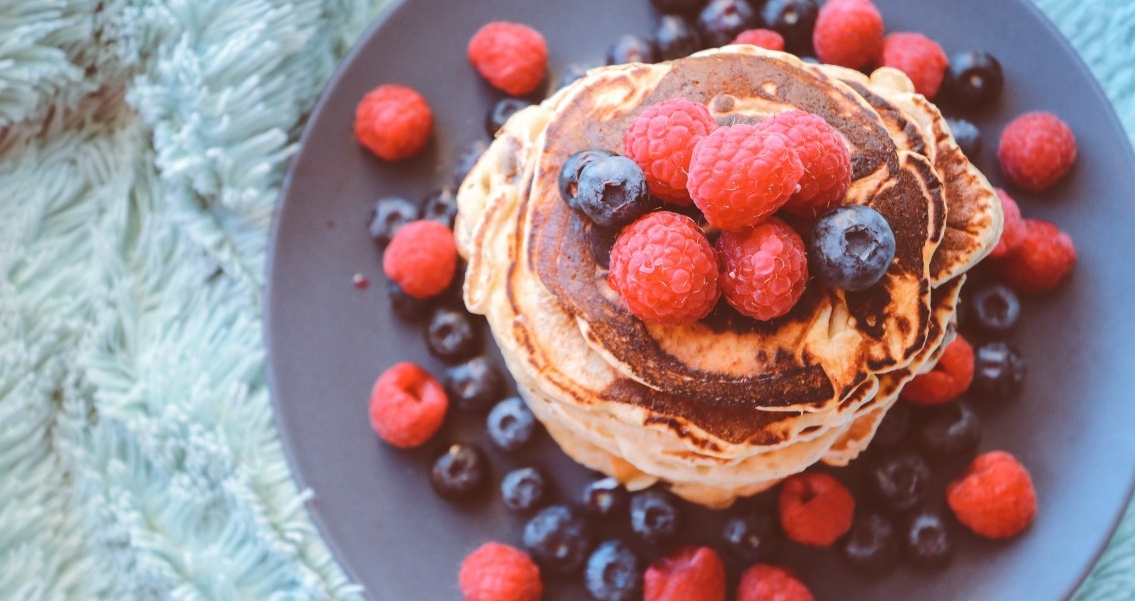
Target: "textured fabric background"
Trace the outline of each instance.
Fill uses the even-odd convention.
[[[0,0],[0,600],[266,599],[276,601],[358,598],[307,519],[304,496],[291,481],[275,430],[265,380],[260,326],[265,247],[279,184],[307,113],[335,65],[387,0]],[[1035,0],[1077,47],[1107,90],[1130,135],[1135,132],[1135,4],[1127,0]],[[1129,517],[1076,601],[1135,600],[1135,518]]]

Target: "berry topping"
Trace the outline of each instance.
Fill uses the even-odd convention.
[[[632,531],[642,540],[652,545],[662,543],[673,539],[677,534],[682,516],[676,500],[671,494],[659,489],[651,489],[638,492],[631,496],[630,505],[630,519]]]
[[[664,61],[685,57],[701,49],[701,42],[696,29],[686,18],[673,14],[665,14],[659,19],[659,24],[654,33],[654,43],[657,54],[656,59]]]
[[[959,334],[945,349],[937,364],[929,372],[918,374],[903,387],[899,397],[906,401],[923,405],[932,405],[948,402],[958,397],[968,389],[974,377],[974,356],[973,347]]]
[[[751,563],[768,560],[774,555],[780,546],[783,536],[779,529],[776,518],[772,514],[762,511],[748,511],[730,518],[725,523],[722,530],[722,537],[725,548],[747,563]]]
[[[978,534],[990,538],[1004,538],[1016,535],[1030,524],[1037,511],[1036,493],[1029,473],[1013,455],[1003,451],[990,451],[975,458],[961,477],[950,484],[947,489],[948,504],[960,522]]]
[[[459,574],[459,586],[465,601],[538,601],[543,595],[543,585],[538,567],[528,555],[519,549],[500,543],[490,542],[483,545],[471,553],[463,560]]]
[[[748,44],[769,50],[780,51],[785,51],[785,41],[783,36],[779,33],[770,29],[758,28],[744,30],[740,33],[732,40],[731,44]]]
[[[444,381],[446,390],[450,399],[458,409],[467,412],[481,412],[487,410],[500,398],[504,383],[504,379],[498,367],[483,354],[447,369]]]
[[[822,62],[857,69],[876,63],[882,54],[884,25],[881,13],[870,0],[828,0],[819,10],[813,33],[813,43],[817,58]]]
[[[1021,305],[1017,294],[1010,286],[995,282],[981,286],[970,295],[969,304],[969,309],[966,314],[967,318],[980,329],[991,335],[1003,335],[1009,332],[1016,324],[1020,316]]]
[[[423,201],[420,218],[435,221],[444,225],[449,229],[453,229],[458,209],[456,197],[451,189],[445,188],[431,192]]]
[[[388,300],[393,313],[400,319],[407,322],[417,322],[423,319],[433,307],[433,299],[418,299],[406,294],[404,290],[394,282],[390,282],[387,287]]]
[[[936,96],[943,79],[948,63],[948,58],[938,43],[921,33],[898,32],[889,34],[884,38],[882,54],[882,66],[895,68],[906,74],[911,80],[917,93],[931,99]]]
[[[498,132],[514,114],[530,106],[531,102],[518,98],[507,97],[497,101],[486,114],[485,123],[485,128],[487,133],[491,136],[495,136]]]
[[[726,576],[724,563],[712,548],[691,546],[682,548],[655,562],[648,567],[644,575],[644,590],[643,601],[724,601],[726,592]]]
[[[610,517],[622,511],[627,507],[630,494],[614,477],[606,477],[588,483],[583,489],[580,496],[580,502],[582,507],[591,514],[601,517]]]
[[[580,210],[577,199],[579,180],[582,170],[590,163],[599,158],[616,156],[613,152],[602,149],[587,149],[573,153],[567,158],[561,167],[557,180],[557,185],[562,199],[574,210]]]
[[[1012,120],[1001,133],[998,149],[998,156],[1002,170],[1015,184],[1027,190],[1037,192],[1047,189],[1063,178],[1070,170],[1077,156],[1077,144],[1073,132],[1061,119],[1052,113],[1038,111],[1021,115]]]
[[[972,452],[980,442],[982,434],[981,418],[965,403],[958,401],[941,406],[919,429],[919,441],[922,448],[930,454],[942,456],[957,455]]]
[[[541,510],[526,523],[523,533],[523,544],[532,556],[541,566],[558,573],[568,573],[577,570],[586,559],[592,544],[592,540],[585,517],[573,508],[565,505],[552,505]]]
[[[1018,204],[1003,189],[995,188],[999,198],[1004,216],[1004,226],[998,243],[988,257],[996,259],[1004,256],[1020,247],[1024,240],[1026,235],[1025,225]]]
[[[453,364],[469,358],[478,352],[480,345],[480,336],[467,312],[439,306],[432,316],[426,330],[427,347],[434,356],[448,363]]]
[[[871,440],[871,448],[892,449],[904,440],[911,427],[912,411],[908,404],[896,403],[889,409],[877,428],[874,436]]]
[[[696,144],[716,128],[716,123],[708,108],[703,104],[677,97],[648,106],[631,124],[623,138],[623,153],[642,168],[651,193],[664,200],[682,205],[691,204],[686,187],[692,152]]]
[[[598,226],[614,229],[622,228],[645,214],[656,206],[650,194],[646,177],[641,168],[631,159],[618,155],[606,157],[598,157],[586,163],[580,173],[575,199],[578,209]]]
[[[894,233],[884,217],[872,208],[862,205],[853,204],[838,207],[824,214],[813,226],[809,248],[810,267],[813,273],[827,285],[845,290],[858,291],[870,288],[882,278],[893,260],[896,250]]]
[[[1008,284],[1020,292],[1033,293],[1051,290],[1061,283],[1073,268],[1077,258],[1075,247],[1070,237],[1052,222],[1036,219],[1024,219],[1025,235],[1019,246],[996,261],[997,270]]]
[[[597,265],[603,268],[610,268],[610,263],[611,251],[618,236],[619,230],[604,228],[592,224],[588,231],[590,249],[593,257]]]
[[[883,506],[890,510],[901,512],[908,511],[915,508],[926,499],[930,491],[932,473],[926,461],[915,453],[896,453],[880,458],[870,469],[869,477],[875,491]]]
[[[759,18],[748,0],[709,0],[700,11],[697,20],[697,29],[703,44],[707,47],[716,47],[726,45],[742,31],[757,26]]]
[[[548,50],[543,36],[533,28],[522,24],[499,21],[488,23],[479,29],[470,39],[467,49],[468,59],[476,69],[491,85],[513,96],[522,96],[534,91],[544,79],[547,68]]]
[[[1004,80],[1001,65],[993,55],[983,51],[971,50],[957,53],[951,56],[942,86],[944,95],[953,103],[962,108],[973,108],[988,104],[997,99],[1001,92]]]
[[[978,345],[975,350],[973,390],[984,395],[995,397],[1007,397],[1019,392],[1027,372],[1027,367],[1025,361],[1018,351],[1007,343],[1002,341],[990,341]]]
[[[515,513],[528,513],[539,507],[543,503],[547,487],[547,481],[543,473],[533,467],[521,467],[509,471],[502,480],[500,484],[502,501],[506,508]]]
[[[897,557],[900,546],[899,534],[892,520],[879,512],[871,511],[856,517],[842,547],[843,555],[853,566],[867,570],[880,570],[891,564]]]
[[[905,536],[905,545],[906,555],[916,564],[927,567],[935,567],[943,565],[948,562],[953,550],[953,544],[951,532],[943,516],[936,511],[922,511],[911,517]]]
[[[659,211],[646,215],[623,230],[612,247],[608,283],[620,296],[634,315],[644,320],[675,325],[691,323],[708,315],[719,297],[717,260],[712,247],[691,218],[671,212]]]
[[[456,443],[451,445],[434,461],[431,471],[431,483],[437,495],[449,499],[460,499],[469,497],[481,491],[489,477],[489,467],[488,462],[481,450],[474,445],[465,443]]]
[[[738,588],[737,601],[814,601],[814,597],[804,584],[783,568],[765,564],[758,564],[750,567],[742,573]]]
[[[397,84],[386,84],[378,87],[367,93],[357,107],[354,124],[355,137],[361,144],[380,158],[391,161],[408,158],[417,154],[424,148],[433,131],[433,114],[426,100],[413,88]]]
[[[803,217],[815,218],[827,210],[842,203],[851,182],[851,169],[850,154],[840,134],[821,117],[801,110],[790,110],[761,121],[757,128],[783,134],[788,137],[805,170],[799,181],[799,191],[792,195],[784,205],[784,210]]]
[[[956,142],[963,153],[972,161],[976,159],[980,153],[983,141],[980,130],[975,124],[967,120],[958,118],[947,118],[947,125]]]
[[[585,569],[584,578],[586,588],[595,601],[633,601],[642,597],[642,580],[643,576],[639,558],[627,544],[618,540],[609,540],[600,543],[588,558]]]
[[[816,0],[766,0],[760,12],[761,19],[765,26],[781,34],[785,42],[785,46],[788,51],[801,56],[812,54],[812,44],[813,32],[819,9]]]
[[[718,127],[699,142],[693,150],[687,184],[687,188],[694,203],[704,214],[709,223],[721,229],[738,229],[759,223],[783,206],[790,196],[799,190],[799,183],[804,174],[804,167],[795,150],[793,142],[785,135],[746,124]]]
[[[791,540],[804,545],[819,547],[830,546],[850,529],[855,511],[855,501],[850,492],[841,482],[828,474],[813,472],[805,472],[790,477],[783,483],[779,498],[779,511],[782,530]]]
[[[380,248],[386,247],[399,229],[409,223],[418,219],[418,207],[404,198],[391,196],[380,198],[376,203],[371,213],[371,217],[368,228],[370,235]]]
[[[372,389],[369,404],[369,415],[372,426],[381,439],[395,447],[408,448],[419,446],[431,438],[442,425],[448,406],[448,398],[440,383],[421,367],[409,362],[401,362],[390,367],[379,376]]]
[[[383,270],[387,277],[398,285],[408,294],[416,298],[427,298],[442,293],[450,283],[456,271],[457,251],[452,231],[443,224],[428,220],[417,220],[406,224],[397,230],[383,254]]]
[[[720,270],[720,285],[726,301],[743,314],[759,320],[770,320],[788,313],[803,294],[808,277],[808,269],[804,243],[797,232],[778,218],[773,217],[756,226],[740,230],[722,232],[716,243]]]
[[[487,417],[487,429],[491,439],[496,446],[506,451],[514,451],[526,445],[531,439],[536,427],[536,420],[531,411],[520,397],[511,397],[501,401],[494,406]]]
[[[623,34],[608,48],[606,59],[606,65],[616,65],[632,63],[652,63],[655,59],[654,48],[650,42],[635,34]]]

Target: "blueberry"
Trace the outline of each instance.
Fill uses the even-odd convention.
[[[440,306],[434,313],[427,327],[426,335],[427,347],[434,356],[448,363],[453,364],[473,356],[479,349],[480,337],[471,317],[467,312]]]
[[[533,467],[521,467],[509,471],[502,480],[501,485],[502,501],[506,508],[515,513],[528,513],[540,506],[544,500],[547,487],[547,480],[542,472]]]
[[[971,50],[954,54],[950,58],[942,86],[945,98],[962,108],[973,108],[988,104],[997,99],[1001,92],[1004,81],[1002,68],[998,60],[992,55],[983,51]]]
[[[974,350],[975,360],[975,372],[971,390],[988,396],[1005,397],[1019,392],[1027,372],[1026,362],[1019,352],[1007,343],[1002,341],[992,341],[977,345]]]
[[[647,40],[637,35],[631,34],[624,34],[609,46],[606,57],[606,65],[617,65],[631,63],[651,63],[655,61],[655,52],[652,44]]]
[[[447,369],[444,378],[444,386],[450,400],[458,410],[469,412],[481,412],[487,410],[500,398],[504,383],[504,378],[495,364],[484,355],[480,355]]]
[[[896,403],[889,409],[877,428],[871,443],[871,448],[892,449],[903,441],[910,429],[912,413],[908,403]]]
[[[883,216],[873,209],[863,205],[852,204],[839,207],[825,213],[814,225],[810,239],[809,265],[820,280],[833,287],[855,291],[864,290],[872,286],[885,274],[895,255],[896,243],[893,231]]]
[[[674,538],[677,534],[681,518],[681,513],[675,499],[668,493],[659,489],[651,489],[632,494],[630,504],[630,518],[632,531],[645,542],[652,545],[666,542]]]
[[[707,0],[651,0],[651,3],[657,11],[665,15],[675,14],[688,15],[696,15],[702,8],[705,4]]]
[[[654,44],[658,60],[671,60],[687,56],[701,49],[700,39],[694,26],[686,19],[677,15],[668,14],[662,16],[654,33]]]
[[[911,453],[899,453],[884,457],[871,467],[869,477],[880,500],[886,508],[901,512],[913,509],[925,499],[930,491],[932,475],[930,468],[921,456]]]
[[[388,299],[393,313],[401,320],[413,323],[422,320],[430,311],[434,305],[435,298],[419,299],[409,295],[395,282],[389,281],[387,287]]]
[[[955,140],[962,151],[971,161],[975,160],[978,156],[982,147],[982,140],[981,133],[978,127],[970,121],[963,119],[947,118],[947,123]]]
[[[592,598],[598,601],[631,601],[635,599],[641,599],[643,574],[639,558],[627,544],[618,540],[608,540],[599,544],[589,557],[586,564],[584,577],[585,585]]]
[[[932,511],[923,511],[912,516],[905,534],[905,547],[907,556],[915,563],[927,567],[935,567],[943,565],[949,561],[953,548],[952,536],[946,521],[940,513]]]
[[[565,67],[556,80],[556,90],[560,89],[582,78],[591,67],[580,63],[571,63]]]
[[[992,283],[979,287],[970,295],[968,311],[966,313],[966,318],[979,328],[989,334],[999,336],[1006,334],[1013,329],[1020,317],[1021,307],[1018,295],[1011,287],[1001,283]]]
[[[615,156],[613,152],[602,149],[587,149],[572,154],[565,160],[557,179],[557,185],[562,199],[574,210],[579,210],[577,199],[579,181],[582,170],[589,164],[598,158]]]
[[[474,444],[456,443],[449,446],[434,462],[431,471],[431,483],[437,494],[448,499],[458,499],[470,497],[482,489],[489,476],[489,466],[484,454]]]
[[[495,136],[499,130],[508,120],[513,115],[517,112],[531,105],[532,103],[521,99],[508,97],[497,101],[486,115],[485,124],[486,130],[490,136]]]
[[[466,147],[458,156],[453,172],[454,180],[456,187],[459,187],[480,158],[488,148],[488,143],[484,140],[478,139]]]
[[[867,512],[856,517],[843,543],[843,554],[851,564],[859,568],[870,570],[879,570],[888,566],[896,559],[900,546],[899,535],[894,524],[890,518],[878,512]]]
[[[815,0],[768,0],[759,13],[764,26],[781,34],[785,41],[786,50],[799,55],[811,55],[813,51],[812,44],[813,32],[819,9],[818,4]]]
[[[523,544],[535,561],[552,572],[567,573],[577,570],[586,559],[592,544],[590,531],[585,516],[575,509],[565,505],[552,505],[541,510],[526,523],[522,536]]]
[[[759,17],[747,0],[710,0],[698,14],[697,29],[702,42],[707,47],[718,47],[730,43],[740,32],[757,26],[759,22]]]
[[[518,397],[509,397],[496,404],[489,413],[487,420],[487,429],[491,439],[496,446],[506,451],[514,451],[524,446],[531,440],[536,427],[536,419],[523,400]]]
[[[450,189],[446,188],[433,191],[424,198],[421,209],[420,218],[440,222],[452,230],[458,210],[456,197]]]
[[[618,236],[619,230],[603,228],[592,224],[588,233],[591,252],[596,264],[603,268],[609,268],[611,251]]]
[[[982,433],[981,420],[973,410],[964,402],[955,401],[934,409],[932,416],[919,427],[919,441],[923,449],[932,454],[945,456],[959,455],[973,451],[980,442]]]
[[[747,563],[754,563],[767,561],[773,556],[779,547],[783,538],[776,519],[769,513],[761,511],[749,511],[739,515],[735,515],[727,519],[722,530],[722,536],[725,548]]]
[[[590,482],[582,489],[579,500],[581,507],[589,513],[598,517],[607,518],[613,516],[626,508],[630,494],[619,481],[612,477],[604,477]]]
[[[643,171],[633,160],[620,156],[598,157],[585,165],[580,173],[576,201],[580,210],[598,226],[611,229],[619,229],[650,211],[656,204],[649,191]]]
[[[410,201],[400,197],[389,196],[378,199],[372,212],[368,228],[371,237],[379,247],[385,247],[402,226],[418,218],[418,207]]]

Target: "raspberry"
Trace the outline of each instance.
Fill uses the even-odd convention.
[[[419,299],[429,298],[442,292],[450,283],[456,270],[457,255],[456,246],[452,231],[443,224],[432,220],[418,220],[409,223],[398,229],[383,254],[383,269],[388,278],[400,286],[406,294]]]
[[[1015,250],[1023,243],[1026,233],[1024,222],[1018,204],[1003,189],[997,188],[995,190],[1000,200],[1004,216],[1004,223],[1003,230],[998,243],[991,252],[989,257],[994,258],[1002,257]]]
[[[948,57],[938,43],[923,34],[917,33],[900,32],[887,35],[884,39],[882,53],[882,65],[895,68],[905,73],[913,82],[916,92],[930,99],[935,97],[942,82],[948,65]]]
[[[804,167],[788,138],[782,134],[745,124],[717,128],[700,141],[693,150],[687,186],[694,204],[701,210],[710,224],[721,229],[737,229],[757,224],[783,206],[790,196],[799,190],[798,184],[804,173]]]
[[[433,114],[426,100],[413,88],[397,84],[386,84],[378,87],[366,94],[356,108],[354,131],[357,140],[365,147],[383,159],[393,161],[411,157],[422,150],[431,136],[433,127]]]
[[[869,0],[830,0],[820,8],[813,33],[813,43],[816,55],[821,62],[857,69],[876,63],[882,52],[884,27],[881,14],[875,5]]]
[[[634,120],[624,137],[624,155],[635,161],[642,169],[646,176],[649,189],[656,197],[680,205],[689,205],[691,201],[686,188],[691,155],[695,145],[716,127],[715,120],[705,105],[678,97],[649,106]]]
[[[713,549],[706,547],[691,547],[680,549],[649,566],[644,575],[644,601],[724,601],[726,593],[726,577],[724,563]]]
[[[785,51],[785,38],[779,33],[771,29],[757,28],[743,31],[738,34],[731,43],[734,44],[748,44],[774,51]]]
[[[1005,538],[1018,534],[1030,524],[1037,511],[1036,493],[1029,473],[1010,453],[1003,451],[990,451],[976,457],[961,476],[947,487],[947,502],[960,522],[978,534],[990,538]]]
[[[658,211],[646,215],[623,229],[612,248],[608,283],[623,299],[632,313],[644,320],[674,325],[691,323],[709,314],[719,297],[717,260],[712,248],[702,232],[691,218],[667,211]]]
[[[442,385],[431,375],[418,365],[408,362],[400,362],[390,367],[379,376],[372,389],[369,405],[369,415],[372,426],[381,439],[397,448],[411,448],[421,445],[432,437],[442,424],[448,407],[448,398]]]
[[[785,533],[792,540],[801,544],[818,547],[830,546],[851,528],[855,510],[855,501],[848,489],[838,480],[829,475],[821,473],[799,473],[784,481],[779,498],[780,523]]]
[[[931,371],[917,375],[904,386],[900,394],[903,400],[922,405],[932,405],[946,403],[958,397],[968,389],[974,377],[974,352],[972,346],[959,334],[945,349],[938,362]]]
[[[788,137],[804,167],[804,173],[799,182],[800,190],[789,198],[783,207],[786,211],[802,217],[815,218],[828,209],[842,202],[850,185],[851,177],[850,155],[841,135],[821,117],[801,110],[793,110],[778,114],[757,124],[758,129],[780,133]]]
[[[999,143],[998,156],[1002,170],[1015,184],[1029,191],[1039,192],[1053,185],[1068,173],[1076,159],[1077,146],[1074,134],[1064,122],[1052,113],[1038,111],[1021,115],[1012,120],[1002,132]]]
[[[1035,219],[1024,219],[1025,236],[1019,246],[996,261],[999,272],[1005,281],[1019,292],[1035,293],[1052,289],[1063,281],[1075,264],[1077,256],[1073,242],[1070,237],[1051,222]]]
[[[787,571],[779,567],[765,564],[757,564],[748,568],[742,573],[738,590],[737,601],[814,601],[814,597],[804,584]]]
[[[803,293],[808,277],[807,257],[803,241],[797,232],[780,219],[772,217],[763,223],[751,228],[722,232],[716,243],[720,268],[720,283],[725,300],[742,313],[759,320],[770,320],[788,313]]]
[[[470,39],[467,49],[467,56],[478,72],[493,86],[513,96],[521,96],[534,91],[544,79],[547,68],[548,50],[543,36],[533,28],[522,24],[500,21],[488,23],[479,29]]]
[[[516,548],[498,542],[487,542],[471,553],[463,560],[459,574],[459,586],[465,601],[537,601],[543,596],[543,585],[538,567],[528,554]]]

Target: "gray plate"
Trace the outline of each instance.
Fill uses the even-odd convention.
[[[465,42],[482,23],[499,18],[533,24],[549,38],[553,77],[571,62],[600,63],[608,44],[624,32],[650,33],[656,18],[647,0],[582,0],[569,4],[527,0],[407,0],[393,7],[364,37],[331,82],[311,118],[285,184],[271,243],[265,327],[270,382],[281,436],[299,486],[315,493],[309,507],[319,530],[347,572],[375,600],[460,599],[455,579],[462,556],[488,539],[518,544],[523,521],[503,510],[495,490],[472,503],[450,504],[433,495],[426,474],[431,456],[455,439],[485,443],[481,419],[451,414],[438,437],[421,449],[403,453],[382,445],[372,433],[367,418],[367,396],[377,374],[396,361],[413,359],[440,375],[444,367],[426,352],[420,327],[401,323],[388,312],[379,254],[367,235],[367,216],[377,197],[394,193],[417,199],[450,182],[458,151],[484,134],[483,117],[499,96],[480,80],[465,59]],[[1043,196],[1013,191],[1026,216],[1053,219],[1078,242],[1079,262],[1070,281],[1055,293],[1025,300],[1024,324],[1013,337],[1030,362],[1030,376],[1020,397],[999,407],[981,406],[986,426],[982,448],[1011,450],[1032,470],[1040,501],[1039,517],[1025,534],[1009,542],[989,542],[959,531],[959,550],[949,569],[929,573],[904,566],[870,577],[848,567],[836,552],[815,552],[789,546],[783,555],[820,599],[980,599],[984,601],[1059,600],[1069,597],[1103,547],[1129,497],[1135,460],[1135,409],[1128,379],[1135,370],[1135,325],[1130,308],[1135,296],[1132,275],[1135,161],[1120,123],[1084,64],[1042,15],[1025,0],[876,0],[891,31],[922,31],[939,41],[948,52],[983,47],[1001,59],[1008,77],[1002,102],[969,117],[982,127],[986,146],[977,163],[997,185],[1005,185],[995,163],[995,140],[1007,118],[1027,110],[1046,109],[1063,116],[1078,135],[1081,156],[1070,178]],[[422,157],[386,165],[362,151],[351,136],[355,104],[370,88],[389,81],[413,85],[429,99],[437,116],[436,135]],[[492,455],[495,482],[510,467],[530,462],[556,474],[560,499],[589,477],[544,438],[521,456]],[[686,524],[686,541],[713,542],[721,520],[718,515],[696,510]],[[549,578],[547,601],[586,598],[576,576]],[[351,282],[359,273],[372,283],[361,291]],[[951,478],[961,466],[946,464],[939,471]],[[623,528],[612,527],[603,534],[623,535]],[[742,565],[730,563],[732,577]]]

